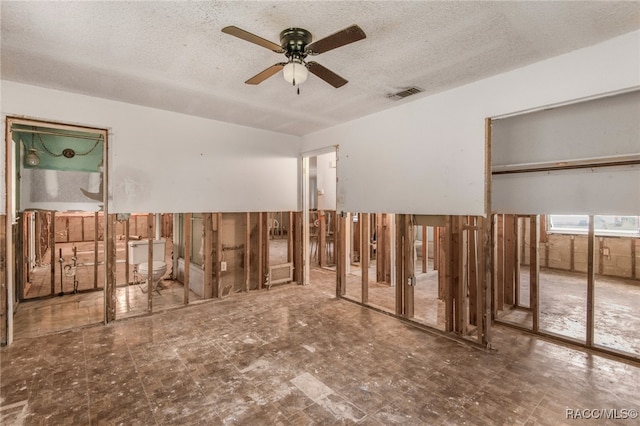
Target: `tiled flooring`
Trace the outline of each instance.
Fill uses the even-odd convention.
[[[494,351],[488,352],[466,346],[456,341],[422,332],[386,315],[334,298],[333,274],[313,270],[312,284],[306,287],[287,286],[137,318],[35,338],[17,339],[11,347],[0,349],[0,425],[78,425],[101,424],[154,425],[278,424],[283,425],[329,424],[404,425],[457,424],[579,424],[566,417],[567,409],[639,410],[640,367],[552,343],[513,330],[494,327]],[[588,421],[588,424],[637,424],[630,420]]]

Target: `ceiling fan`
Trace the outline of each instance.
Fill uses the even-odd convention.
[[[306,81],[309,71],[337,89],[349,81],[314,61],[305,61],[306,57],[320,54],[360,40],[366,38],[364,31],[357,25],[353,25],[317,41],[312,41],[312,36],[309,31],[299,28],[292,28],[286,29],[280,33],[280,45],[265,39],[234,26],[229,26],[222,29],[223,32],[266,48],[277,53],[284,53],[287,62],[279,62],[264,70],[247,80],[245,84],[257,85],[282,70],[284,79],[294,86],[298,86]]]

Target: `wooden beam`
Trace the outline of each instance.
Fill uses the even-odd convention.
[[[51,291],[50,295],[54,295],[56,292],[55,287],[56,267],[57,262],[56,258],[55,241],[56,225],[55,217],[56,214],[54,210],[50,212],[51,217],[50,232],[49,239],[50,237],[49,247],[50,245],[50,264],[51,278],[50,276],[51,284]],[[97,264],[97,258],[95,263]]]
[[[462,335],[466,335],[468,320],[468,299],[467,295],[468,291],[467,267],[468,240],[467,235],[468,231],[463,230],[464,216],[456,216],[454,220],[456,224],[454,227],[453,242],[453,254],[454,270],[455,300],[454,323],[457,325],[455,331]]]
[[[251,220],[250,213],[247,212],[245,215],[245,237],[243,259],[244,268],[243,270],[244,274],[242,288],[242,292],[248,292],[249,288],[250,280],[250,265],[251,267],[250,257],[251,235],[250,236],[251,224]],[[289,239],[289,235],[287,238]],[[289,240],[288,245],[289,247]],[[289,252],[288,257],[289,259]]]
[[[222,247],[222,213],[215,213],[211,215],[212,223],[212,246],[213,252],[212,256],[213,260],[213,273],[214,273],[212,285],[212,298],[220,298],[222,295],[222,269],[221,271],[223,250]],[[268,235],[268,226],[265,231]]]
[[[129,251],[129,243],[130,223],[130,219],[128,216],[124,224],[124,234],[125,266],[125,289],[126,305],[127,311],[130,310],[130,274]]]
[[[598,246],[599,244],[598,251],[598,274],[603,275],[604,271],[604,238],[600,237],[599,239],[598,237]]]
[[[447,258],[446,252],[448,249],[447,242],[447,238],[449,238],[447,227],[437,227],[437,232],[435,233],[437,236],[437,244],[438,250],[434,251],[434,255],[437,260],[438,282],[438,298],[441,300],[446,300],[448,277],[447,271],[448,269],[446,260]]]
[[[514,305],[515,303],[514,295],[515,291],[515,284],[514,280],[515,274],[516,244],[515,225],[514,226],[515,219],[514,215],[509,214],[504,216],[504,268],[504,303],[510,305]]]
[[[98,272],[99,258],[98,254],[99,250],[99,212],[95,212],[94,215],[94,262],[93,269],[94,285],[94,289],[98,289]]]
[[[404,277],[403,258],[403,251],[402,249],[404,241],[404,215],[400,214],[396,214],[396,236],[395,234],[396,242],[396,285],[395,293],[396,311],[396,315],[404,315],[404,300],[403,296],[404,290]]]
[[[269,250],[268,217],[268,213],[264,212],[266,213],[262,213],[261,219],[262,223],[261,228],[262,232],[261,243],[261,254],[262,262],[260,287],[258,288],[263,288],[265,284],[267,284],[269,276]]]
[[[317,233],[318,233],[316,242],[317,246],[317,254],[318,264],[321,268],[327,266],[326,245],[326,235],[327,231],[326,226],[326,213],[320,209],[317,213],[317,218],[318,222]]]
[[[514,220],[514,241],[515,245],[513,253],[514,255],[514,299],[514,306],[520,306],[520,281],[521,259],[521,252],[519,248],[522,240],[521,235],[522,234],[520,226],[522,219],[515,215]]]
[[[530,218],[530,252],[529,256],[530,260],[530,299],[529,304],[533,315],[532,332],[539,332],[539,314],[540,306],[539,283],[539,276],[540,264],[539,255],[540,233],[540,216],[536,215],[532,215]]]
[[[184,294],[183,298],[183,302],[185,305],[189,304],[190,290],[190,268],[191,246],[192,235],[191,234],[192,229],[191,222],[191,213],[185,213],[183,217],[184,223],[184,253],[184,262],[183,285]]]
[[[293,253],[294,279],[299,285],[303,285],[303,273],[304,269],[303,250],[303,212],[295,212],[293,215],[293,223],[292,227],[293,237]]]
[[[478,270],[482,268],[478,266],[478,250],[476,234],[478,232],[474,229],[471,229],[467,231],[468,233],[468,258],[468,289],[469,319],[469,323],[473,325],[477,325],[478,290]],[[469,220],[475,224],[477,218],[474,216],[469,216]]]
[[[104,261],[106,277],[104,293],[105,299],[105,322],[108,323],[115,321],[116,317],[117,296],[116,291],[116,268],[117,266],[115,237],[116,223],[116,214],[108,214],[105,220],[106,224],[105,229],[104,254],[105,252]]]
[[[389,224],[390,216],[389,214],[378,214],[377,219],[376,242],[377,246],[376,265],[376,281],[391,284],[391,233]]]
[[[422,227],[422,248],[421,252],[422,260],[422,272],[426,274],[428,267],[428,227],[424,225]]]
[[[476,300],[476,318],[477,342],[487,349],[490,345],[490,327],[492,319],[492,305],[493,301],[492,284],[492,266],[493,264],[491,256],[493,243],[492,238],[493,232],[492,228],[493,216],[489,214],[487,218],[479,217],[478,224],[481,230],[479,234],[478,255],[478,276]]]
[[[569,252],[570,263],[569,267],[570,271],[575,271],[575,236],[571,234],[570,239],[570,247],[569,245],[570,254]]]
[[[404,288],[404,316],[407,318],[414,318],[414,310],[415,260],[415,231],[411,215],[404,215],[404,262],[403,267],[405,271],[404,276],[404,281],[402,285]]]
[[[149,313],[153,312],[153,282],[152,278],[153,264],[153,247],[154,225],[154,217],[153,213],[148,213],[147,220],[147,230],[148,252],[148,262],[147,285],[147,291],[148,311]]]
[[[595,219],[594,215],[589,215],[588,240],[587,279],[587,301],[586,344],[589,347],[593,346],[594,342],[594,323],[595,297]]]
[[[7,237],[6,229],[7,223],[7,216],[3,214],[0,217],[0,344],[6,345],[8,340],[8,290],[7,283],[11,281],[7,279],[7,249],[6,251]]]
[[[454,232],[452,228],[454,225],[454,216],[448,216],[447,219],[446,233],[444,237],[444,252],[445,276],[444,280],[445,320],[445,332],[453,332],[455,327],[454,322],[454,274],[453,249],[454,251],[453,236]]]
[[[497,239],[496,244],[497,248],[496,253],[496,278],[497,288],[496,286],[497,294],[497,298],[496,311],[504,311],[505,295],[505,247],[504,224],[504,214],[497,214],[496,222],[497,224],[497,228],[495,233]]]
[[[203,268],[204,272],[203,279],[203,299],[209,299],[213,298],[214,261],[213,232],[213,222],[212,213],[205,213],[202,215],[204,236],[203,247]]]
[[[294,263],[294,248],[293,250],[294,242],[294,234],[293,217],[294,213],[290,210],[288,213],[288,222],[286,230],[287,230],[287,263]],[[249,227],[249,223],[247,226]]]
[[[363,304],[368,304],[368,299],[369,263],[370,253],[369,247],[370,241],[370,213],[360,213],[361,235],[361,279],[361,292],[362,290],[361,300]]]
[[[396,214],[395,245],[396,254],[395,263],[395,271],[396,275],[395,284],[395,314],[402,317],[404,314],[404,307],[405,275],[404,260],[405,252],[404,247],[406,230],[405,229],[405,214]]]
[[[347,267],[346,262],[347,246],[346,229],[347,225],[346,224],[349,214],[347,213],[336,214],[337,229],[336,240],[337,238],[336,257],[336,297],[341,298],[346,292],[346,271]]]
[[[633,237],[630,241],[631,247],[630,251],[631,257],[631,278],[633,279],[637,279],[637,263],[636,259],[637,253],[637,244],[639,240],[637,239],[633,239]]]
[[[480,274],[478,282],[477,309],[477,340],[484,348],[490,348],[491,342],[491,329],[493,297],[493,281],[492,276],[494,263],[492,257],[493,249],[494,223],[492,211],[491,149],[492,139],[491,135],[492,125],[491,118],[485,118],[485,162],[484,166],[485,172],[485,204],[484,208],[485,218],[479,218],[478,225],[481,231],[480,237],[481,243],[479,255]]]
[[[433,229],[433,265],[435,271],[439,269],[440,262],[439,258],[440,254],[440,227],[434,226]]]

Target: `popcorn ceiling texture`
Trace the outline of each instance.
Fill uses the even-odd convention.
[[[409,99],[415,99],[497,74],[599,42],[640,28],[640,2],[433,2],[351,1],[329,2],[178,2],[1,2],[2,79],[105,98],[301,136],[397,105],[385,96],[409,86],[419,86],[426,91]],[[245,85],[244,81],[285,57],[221,32],[222,28],[232,24],[278,44],[279,32],[289,27],[307,28],[316,40],[356,23],[368,34],[366,39],[314,57],[316,61],[350,81],[338,90],[312,75],[302,87],[300,96],[277,74],[258,86]]]

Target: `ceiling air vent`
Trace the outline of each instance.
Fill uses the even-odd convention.
[[[388,98],[394,100],[398,100],[423,92],[424,90],[418,87],[413,86],[413,87],[404,88],[400,91],[392,94],[387,95]]]

